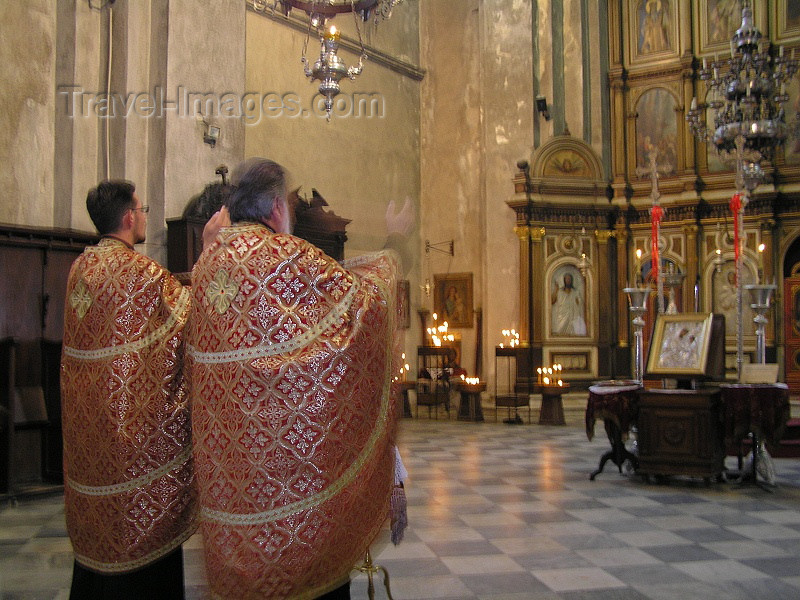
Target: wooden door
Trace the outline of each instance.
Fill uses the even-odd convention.
[[[785,381],[789,386],[791,394],[800,394],[800,275],[793,272],[792,276],[784,279],[784,328],[785,350]]]

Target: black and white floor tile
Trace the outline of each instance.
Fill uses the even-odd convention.
[[[800,597],[800,459],[774,459],[778,485],[771,492],[757,487],[679,478],[651,484],[610,464],[593,482],[588,477],[609,445],[600,425],[593,441],[589,441],[578,418],[563,427],[493,423],[490,416],[486,423],[407,419],[402,422],[399,444],[409,475],[407,486],[410,525],[400,545],[378,540],[372,550],[374,562],[388,569],[394,599],[488,600],[567,599],[663,600],[693,598],[794,600]],[[73,560],[70,543],[65,533],[61,495],[5,501],[0,508],[0,600],[67,599]],[[184,545],[187,598],[208,598],[202,559],[202,539],[197,534]],[[352,598],[367,598],[367,575],[353,572]],[[375,598],[387,598],[380,572],[374,576]]]

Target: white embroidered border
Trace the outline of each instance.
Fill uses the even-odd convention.
[[[238,514],[204,508],[200,511],[202,518],[230,525],[253,525],[271,522],[320,504],[330,499],[353,481],[373,452],[378,440],[386,428],[388,411],[391,399],[390,389],[391,385],[392,353],[393,340],[390,334],[387,341],[387,361],[384,377],[384,383],[381,395],[381,406],[376,426],[361,453],[336,482],[324,490],[305,499],[268,511],[250,514]],[[394,294],[389,292],[385,281],[378,279],[377,283],[388,300],[388,320],[387,327],[390,333],[395,331]]]
[[[178,315],[182,315],[188,310],[190,295],[188,288],[184,287],[174,309],[164,324],[155,331],[134,342],[93,350],[81,350],[68,346],[64,346],[64,354],[72,358],[87,360],[94,360],[103,359],[122,354],[138,351],[157,341],[166,338],[180,321]]]
[[[268,345],[264,345],[222,352],[200,352],[190,345],[187,350],[189,354],[197,363],[216,364],[245,360],[249,360],[286,353],[308,345],[345,314],[350,308],[360,285],[355,280],[349,290],[338,304],[334,306],[330,313],[315,325],[303,333],[287,341]]]
[[[192,450],[190,445],[171,461],[160,467],[148,473],[128,481],[116,484],[101,486],[89,486],[78,483],[68,478],[66,483],[72,489],[81,494],[92,496],[108,496],[127,492],[148,485],[168,472],[181,466],[190,458]]]

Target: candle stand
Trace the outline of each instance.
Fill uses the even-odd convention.
[[[638,383],[642,382],[644,369],[643,344],[643,330],[645,323],[643,316],[647,310],[646,305],[648,296],[652,291],[649,287],[635,288],[624,288],[623,290],[628,296],[632,321],[634,328],[634,378]]]
[[[768,321],[766,314],[771,305],[771,298],[777,287],[774,283],[772,284],[748,284],[743,287],[750,293],[751,301],[751,307],[754,311],[756,315],[753,320],[756,326],[756,363],[763,364],[766,362],[766,358],[765,351],[766,347],[765,338],[765,327]]]

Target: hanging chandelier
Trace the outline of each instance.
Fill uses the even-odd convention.
[[[254,10],[264,12],[269,6],[273,11],[279,10],[288,18],[293,8],[302,11],[308,16],[308,27],[301,58],[306,76],[312,81],[319,81],[319,91],[324,97],[324,103],[328,120],[330,120],[334,99],[340,92],[340,81],[345,78],[353,80],[362,72],[364,61],[367,57],[362,37],[360,22],[378,21],[390,18],[393,8],[404,0],[270,0],[251,0]],[[360,50],[358,64],[349,67],[338,55],[340,32],[334,25],[328,25],[328,21],[338,15],[352,12]],[[320,56],[312,65],[306,55],[308,43],[312,30],[320,39]]]
[[[797,72],[798,64],[793,51],[787,59],[781,46],[775,51],[771,44],[762,44],[762,35],[754,24],[750,1],[744,0],[741,25],[732,38],[730,44],[730,59],[715,56],[709,67],[707,58],[703,58],[702,67],[698,70],[699,78],[706,83],[708,90],[706,102],[699,104],[694,97],[686,117],[692,131],[697,138],[714,146],[724,162],[735,163],[737,170],[737,187],[752,191],[763,179],[762,161],[773,161],[775,149],[783,144],[790,132],[786,123],[784,105],[789,99],[785,85]],[[706,109],[714,111],[713,128],[706,124]]]
[[[793,132],[786,122],[784,105],[789,99],[785,85],[797,72],[798,62],[794,57],[794,50],[785,58],[782,45],[776,49],[770,44],[761,45],[761,32],[754,26],[752,10],[749,0],[742,0],[742,24],[732,37],[730,44],[730,58],[720,60],[716,55],[709,68],[706,57],[698,72],[700,80],[705,81],[708,90],[706,103],[698,104],[694,97],[686,118],[696,138],[715,147],[722,161],[735,164],[737,193],[731,199],[730,208],[734,218],[734,257],[736,277],[737,353],[737,375],[741,379],[744,361],[743,344],[743,267],[744,213],[751,194],[764,178],[763,162],[773,160],[775,152]],[[714,111],[714,125],[710,128],[706,123],[706,109]]]

